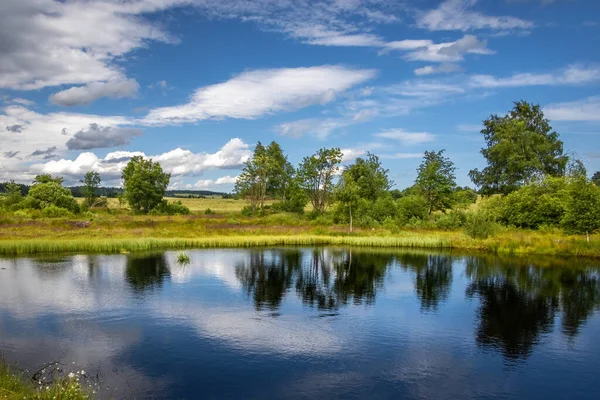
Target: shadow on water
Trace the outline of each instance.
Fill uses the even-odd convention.
[[[170,271],[164,254],[153,255],[138,256],[134,255],[127,257],[125,273],[126,279],[131,288],[136,292],[142,292],[161,288],[165,279],[170,276]]]

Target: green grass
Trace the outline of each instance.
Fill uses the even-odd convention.
[[[31,400],[49,400],[53,399],[66,400],[79,400],[92,398],[90,394],[83,389],[76,379],[59,379],[51,383],[35,382],[25,377],[20,371],[12,369],[0,360],[0,399],[5,400],[20,400],[24,399]]]
[[[176,258],[177,262],[178,263],[183,265],[191,263],[190,262],[190,256],[183,252],[179,252],[181,253],[178,253]]]

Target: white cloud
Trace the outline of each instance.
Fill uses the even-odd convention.
[[[322,66],[318,67],[257,70],[243,73],[225,82],[201,88],[196,91],[187,103],[179,106],[164,107],[151,110],[142,122],[148,124],[166,124],[189,123],[201,120],[228,118],[252,119],[278,111],[292,110],[315,104],[326,103],[334,99],[336,93],[344,91],[375,76],[375,70],[360,70],[337,66]]]
[[[474,75],[470,77],[470,86],[478,88],[489,88],[512,87],[529,86],[546,85],[550,86],[557,85],[574,85],[587,83],[600,80],[600,67],[596,66],[585,67],[585,66],[572,65],[563,70],[543,74],[527,73],[519,73],[506,78],[500,78],[489,75]]]
[[[348,148],[344,148],[346,149],[341,149],[342,155],[342,163],[346,163],[352,161],[353,161],[358,157],[365,155],[367,151],[364,149]]]
[[[199,180],[192,185],[187,185],[186,188],[190,189],[194,188],[199,189],[207,189],[214,188],[218,186],[228,185],[232,185],[236,183],[237,176],[232,176],[228,175],[226,176],[220,177],[215,180],[209,179],[203,180]]]
[[[424,75],[441,74],[447,73],[458,72],[462,71],[462,68],[456,64],[444,63],[437,66],[427,66],[413,70],[415,74],[420,76]]]
[[[600,121],[600,96],[593,96],[582,100],[570,102],[556,103],[544,107],[544,112],[547,118],[556,121]]]
[[[435,139],[435,135],[425,132],[408,132],[402,129],[391,129],[375,134],[376,137],[394,140],[396,140],[406,145],[411,145],[424,143],[433,141]]]
[[[10,101],[13,103],[15,103],[27,106],[32,106],[30,105],[36,104],[32,101],[27,99],[21,98],[15,98]]]
[[[130,158],[134,156],[143,156],[160,163],[163,169],[174,177],[189,176],[197,176],[210,169],[222,169],[239,168],[252,155],[248,145],[238,138],[233,138],[215,153],[196,153],[178,148],[158,155],[148,156],[141,152],[135,152],[121,151],[109,153],[102,159],[90,152],[81,153],[75,160],[64,159],[54,160],[41,164],[35,164],[30,167],[31,173],[47,173],[74,178],[78,178],[89,171],[97,171],[108,180],[118,179]]]
[[[421,28],[427,29],[432,31],[447,30],[454,30],[467,31],[479,29],[505,30],[524,29],[531,29],[535,26],[532,22],[514,17],[508,16],[490,16],[474,11],[470,9],[477,4],[477,0],[445,0],[438,8],[421,13],[417,19],[417,25]]]
[[[55,104],[65,106],[73,106],[89,104],[103,97],[108,97],[114,99],[128,97],[132,97],[136,95],[140,86],[135,79],[118,79],[105,82],[96,82],[90,83],[84,86],[74,87],[61,91],[50,96],[50,101]]]
[[[0,61],[0,88],[29,90],[66,84],[83,84],[109,81],[122,78],[122,71],[115,63],[116,59],[126,55],[135,49],[145,46],[150,41],[174,42],[173,38],[157,24],[144,19],[141,15],[166,9],[177,5],[186,4],[190,0],[138,0],[129,2],[97,0],[82,1],[32,0],[1,0],[0,5],[0,35],[4,44]]]
[[[336,130],[350,125],[352,122],[348,120],[338,119],[304,119],[295,121],[284,123],[276,127],[276,129],[281,135],[299,138],[308,135],[312,135],[320,139],[324,139]]]
[[[430,40],[407,40],[390,42],[385,45],[385,51],[395,50],[406,51],[404,58],[410,61],[449,62],[456,62],[464,60],[464,54],[470,54],[489,55],[495,53],[487,47],[487,41],[483,40],[479,40],[476,36],[470,35],[465,35],[464,37],[453,42],[446,42],[437,44]]]

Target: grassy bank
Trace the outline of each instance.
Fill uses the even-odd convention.
[[[68,400],[76,400],[89,399],[92,397],[82,389],[76,379],[61,379],[53,383],[36,382],[23,376],[21,372],[16,370],[12,369],[2,362],[0,362],[0,399],[5,400],[20,400],[24,399],[31,400],[49,400],[53,399]]]
[[[388,230],[383,228],[369,229],[359,229],[349,235],[345,226],[326,225],[287,215],[277,215],[261,218],[225,215],[198,215],[171,217],[110,215],[98,215],[91,221],[77,221],[61,219],[7,219],[0,222],[0,255],[8,256],[47,253],[72,252],[111,253],[174,249],[221,247],[295,246],[329,245],[358,246],[385,248],[415,248],[475,250],[495,254],[574,256],[600,258],[600,236],[592,236],[590,242],[579,236],[566,236],[558,231],[546,232],[503,229],[491,238],[481,240],[472,238],[457,230],[451,231],[418,229]]]

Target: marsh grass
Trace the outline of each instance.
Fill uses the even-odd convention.
[[[190,256],[183,252],[179,252],[176,257],[177,264],[186,265],[190,263]]]
[[[24,399],[31,400],[48,400],[52,399],[69,400],[79,400],[93,398],[86,390],[82,388],[77,379],[58,379],[51,383],[35,382],[25,377],[22,372],[8,366],[2,361],[0,361],[0,399],[5,400],[20,400]]]

